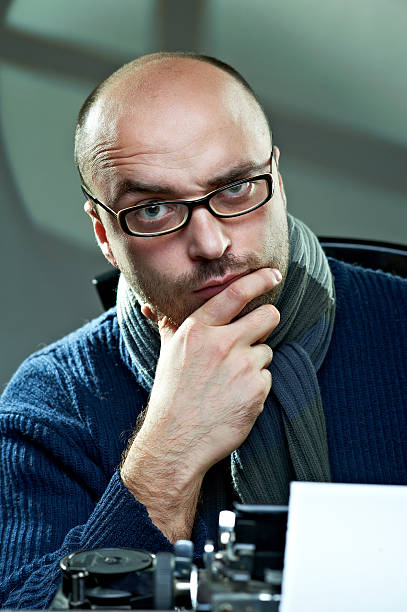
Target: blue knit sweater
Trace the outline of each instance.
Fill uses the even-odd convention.
[[[45,608],[50,604],[59,582],[58,562],[66,554],[78,549],[104,547],[135,547],[152,551],[171,550],[171,544],[152,523],[144,506],[136,501],[120,481],[118,465],[139,413],[147,403],[147,396],[130,364],[118,327],[116,311],[112,309],[69,336],[33,355],[22,364],[2,395],[0,417],[1,439],[1,569],[2,577],[0,601],[5,608]],[[332,479],[337,482],[407,484],[407,281],[379,272],[368,271],[331,260],[337,295],[337,313],[332,341],[323,365],[318,374],[325,412]],[[197,516],[193,536],[197,554],[201,555],[205,537],[215,537],[216,516],[205,522]]]

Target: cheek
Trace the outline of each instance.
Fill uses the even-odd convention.
[[[179,247],[175,239],[170,240],[171,236],[164,238],[133,238],[129,236],[121,240],[118,244],[118,263],[123,265],[125,269],[138,273],[146,279],[150,276],[155,278],[160,277],[163,279],[175,280],[181,271],[186,273],[187,269],[187,261],[184,250]]]
[[[286,209],[282,200],[282,199],[275,194],[273,199],[265,209],[265,216],[263,221],[265,230],[272,234],[280,232],[286,227],[287,223],[287,216]]]
[[[234,229],[232,240],[232,250],[238,254],[239,251],[246,250],[254,252],[261,253],[264,245],[268,240],[273,223],[273,215],[269,208],[263,207],[241,218],[241,222]]]
[[[107,239],[111,250],[114,256],[119,268],[125,272],[133,267],[136,262],[141,259],[142,245],[138,244],[137,239],[126,234],[120,230],[117,226],[110,223],[110,220],[109,223],[104,223]]]
[[[285,268],[288,255],[288,235],[287,218],[285,208],[277,202],[270,202],[268,206],[263,207],[257,211],[258,213],[251,223],[248,227],[248,241],[243,246],[246,250],[257,254],[259,260],[265,263],[272,262]]]

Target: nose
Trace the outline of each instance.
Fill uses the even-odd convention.
[[[208,210],[203,207],[196,207],[193,212],[191,219],[184,231],[186,233],[188,253],[192,260],[204,260],[202,259],[212,260],[220,258],[228,249],[231,244],[231,240],[228,234],[225,223],[211,214]]]

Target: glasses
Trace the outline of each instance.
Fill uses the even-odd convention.
[[[193,209],[199,206],[204,206],[214,216],[218,218],[232,218],[244,215],[258,209],[270,200],[274,191],[274,184],[272,174],[268,173],[253,177],[239,180],[231,184],[213,191],[201,198],[195,200],[153,201],[125,208],[117,213],[113,210],[92,196],[82,184],[82,190],[86,198],[104,209],[115,218],[124,232],[132,236],[147,237],[162,236],[179,230],[187,225],[191,218]]]

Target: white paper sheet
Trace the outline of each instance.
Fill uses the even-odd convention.
[[[310,483],[294,482],[291,486],[287,539],[283,580],[283,601],[280,612],[407,612],[407,487],[399,486]]]

